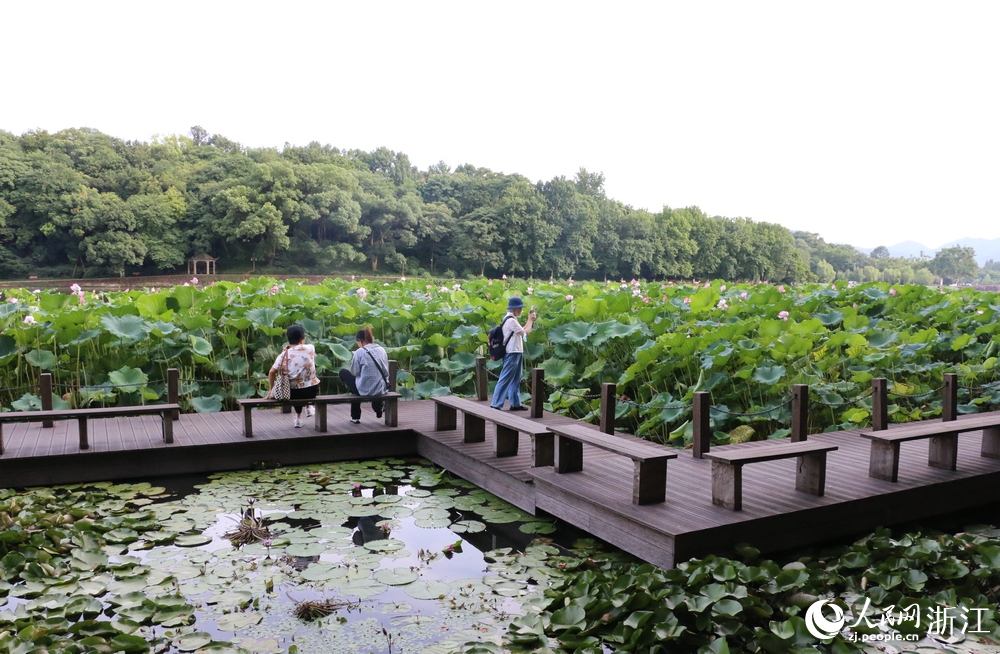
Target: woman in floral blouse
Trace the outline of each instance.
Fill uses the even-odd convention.
[[[292,400],[316,398],[320,381],[316,373],[315,360],[316,355],[314,346],[305,342],[305,329],[298,325],[293,325],[287,329],[287,336],[289,344],[284,347],[283,351],[276,359],[268,374],[268,378],[271,389],[266,397],[271,400],[275,378],[282,367],[287,369],[290,384]],[[302,426],[301,414],[302,406],[296,406],[293,425],[297,428]],[[312,406],[306,406],[306,417],[312,416]]]

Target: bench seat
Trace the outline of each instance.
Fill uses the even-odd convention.
[[[555,472],[568,473],[582,470],[583,462],[582,446],[586,444],[633,459],[632,502],[639,505],[661,503],[665,500],[667,460],[677,458],[678,454],[665,446],[629,436],[610,435],[579,423],[548,425],[549,429],[555,434]]]
[[[742,465],[753,463],[795,457],[799,459],[796,471],[796,490],[819,496],[824,495],[826,468],[826,452],[837,450],[838,446],[815,442],[799,441],[747,446],[735,446],[705,453],[703,457],[712,460],[712,498],[713,504],[736,511],[742,510]]]
[[[554,465],[553,434],[545,424],[513,413],[494,409],[487,403],[451,396],[432,397],[435,403],[435,430],[442,431],[457,429],[457,411],[463,412],[463,443],[485,442],[485,421],[493,422],[496,427],[496,435],[494,443],[494,456],[500,457],[516,456],[518,449],[518,433],[526,433],[532,439],[532,465],[536,467]]]
[[[79,446],[81,450],[89,449],[88,427],[87,420],[91,418],[103,418],[151,415],[162,415],[163,439],[165,443],[173,443],[173,414],[180,409],[179,404],[157,404],[153,405],[115,407],[103,407],[0,413],[0,454],[3,454],[3,442],[2,425],[6,422],[28,422],[77,419],[79,427]]]
[[[871,440],[869,477],[894,482],[898,482],[900,443],[929,438],[928,466],[954,471],[957,466],[958,434],[982,430],[981,457],[1000,459],[1000,411],[980,414],[961,416],[957,420],[943,421],[924,421],[894,425],[885,430],[861,432],[862,436]]]
[[[243,412],[243,428],[245,437],[253,438],[252,421],[252,411],[256,408],[261,408],[283,406],[303,406],[311,404],[315,406],[315,430],[322,432],[327,432],[327,406],[331,404],[349,404],[353,402],[369,402],[373,400],[382,400],[384,404],[384,419],[387,426],[394,427],[398,425],[398,402],[401,397],[399,393],[392,392],[374,396],[360,396],[352,394],[320,395],[315,398],[281,401],[263,398],[253,398],[241,399],[237,401]]]

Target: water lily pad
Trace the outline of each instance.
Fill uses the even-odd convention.
[[[407,595],[416,599],[428,600],[446,596],[451,591],[451,587],[444,582],[431,580],[420,580],[406,586],[404,589]]]
[[[486,526],[484,523],[473,520],[463,520],[449,525],[449,528],[456,533],[477,533],[485,530]]]
[[[308,581],[328,581],[345,577],[348,571],[346,567],[330,564],[319,563],[313,564],[306,568],[301,574],[302,578]]]
[[[339,585],[339,587],[343,594],[352,596],[356,596],[363,599],[378,595],[386,591],[387,587],[386,585],[369,578],[365,578],[348,581]]]
[[[434,519],[418,519],[414,521],[415,526],[423,528],[433,529],[442,528],[447,528],[450,524],[450,520],[446,518],[436,518]]]
[[[318,556],[324,553],[327,549],[326,545],[318,543],[296,543],[288,546],[285,551],[289,556],[306,557]]]
[[[195,547],[207,544],[212,542],[212,538],[203,534],[191,534],[189,535],[183,535],[178,537],[174,540],[174,544],[179,547]]]
[[[551,523],[545,522],[527,522],[519,526],[520,531],[530,534],[536,533],[539,534],[548,534],[553,533],[557,530],[556,526]]]
[[[390,586],[401,586],[415,582],[419,577],[417,572],[409,568],[388,568],[377,570],[374,574],[375,580]]]
[[[237,612],[223,615],[218,618],[217,622],[217,626],[220,631],[240,631],[250,626],[258,624],[263,617],[260,613],[252,612],[243,613]]]
[[[179,650],[185,652],[189,652],[197,650],[209,644],[212,640],[211,634],[204,632],[196,632],[179,637],[173,642],[174,646]]]
[[[364,543],[365,549],[376,552],[390,552],[403,549],[405,545],[403,542],[395,539],[387,539],[383,540],[375,540]]]

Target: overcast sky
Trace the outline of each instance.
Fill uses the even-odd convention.
[[[266,2],[35,2],[12,0],[0,7],[0,128],[14,133],[88,126],[127,140],[182,133],[197,125],[249,146],[305,145],[311,141],[368,151],[381,146],[406,153],[420,169],[442,160],[453,167],[465,163],[539,180],[573,176],[580,167],[605,173],[607,195],[640,209],[696,205],[709,214],[773,222],[865,248],[914,239],[932,248],[961,237],[1000,238],[1000,51],[998,2],[551,2]]]

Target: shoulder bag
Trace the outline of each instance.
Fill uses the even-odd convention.
[[[291,390],[289,376],[287,366],[287,348],[283,356],[282,361],[279,366],[272,389],[272,398],[279,401],[285,401],[290,400]]]

